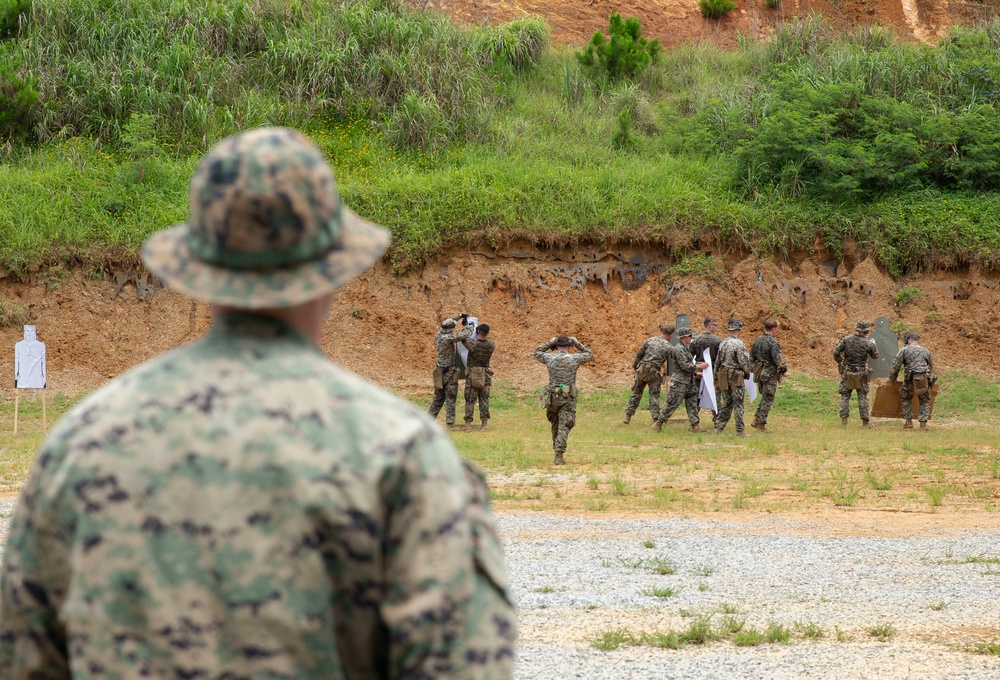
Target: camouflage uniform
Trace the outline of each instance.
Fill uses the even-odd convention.
[[[872,339],[854,333],[843,337],[833,350],[833,357],[840,367],[841,379],[838,391],[841,396],[840,407],[840,416],[843,420],[849,417],[850,407],[851,392],[856,390],[860,417],[866,424],[870,418],[868,396],[869,392],[868,363],[869,358],[878,360],[879,356],[875,343]],[[847,384],[848,372],[861,373],[860,387],[853,390]]]
[[[670,355],[671,347],[669,341],[661,336],[655,336],[646,340],[637,353],[633,362],[633,368],[635,372],[635,379],[629,401],[626,408],[626,415],[630,418],[634,415],[639,405],[644,390],[648,387],[649,391],[649,410],[654,421],[659,415],[659,402],[662,380],[661,370]]]
[[[696,429],[700,422],[698,402],[698,392],[695,365],[696,361],[689,350],[690,344],[686,346],[682,343],[672,347],[674,369],[670,380],[666,406],[660,413],[658,419],[661,424],[666,423],[683,401],[686,408],[690,426]]]
[[[713,371],[716,371],[718,356],[718,352],[722,339],[711,332],[704,331],[693,338],[688,348],[691,354],[698,363],[704,361],[704,350],[708,348]],[[717,405],[721,403],[721,394],[716,383],[711,387],[715,390],[716,403]],[[701,390],[703,379],[699,377],[695,382],[699,395]],[[713,425],[717,418],[717,413],[713,411]]]
[[[787,369],[787,365],[782,355],[779,342],[773,335],[765,333],[756,339],[751,347],[749,360],[751,364],[760,362],[762,366],[759,374],[754,377],[760,389],[760,400],[755,415],[755,426],[762,427],[766,425],[770,410],[773,405],[777,384]]]
[[[515,620],[483,479],[461,460],[435,423],[412,406],[327,361],[313,341],[279,320],[249,311],[219,312],[207,337],[136,368],[83,401],[59,423],[41,449],[12,522],[0,590],[0,676],[6,680],[34,678],[238,678],[511,677]],[[320,152],[296,132],[255,130],[223,142],[209,153],[192,180],[191,222],[153,235],[142,252],[147,266],[175,289],[192,289],[200,299],[249,310],[290,307],[324,296],[380,257],[388,238],[383,230],[360,223],[345,207],[332,221],[319,205],[337,201],[334,179]],[[244,189],[235,200],[224,195],[230,183]]]
[[[468,350],[467,368],[482,367],[486,368],[485,387],[477,389],[472,386],[471,380],[467,379],[465,385],[465,413],[464,420],[466,424],[472,423],[476,404],[478,400],[481,421],[485,424],[490,418],[489,399],[492,382],[491,378],[490,361],[495,349],[495,343],[488,339],[474,338],[463,340],[463,343]]]
[[[440,371],[442,375],[443,387],[439,388],[435,387],[434,395],[428,411],[431,416],[436,418],[442,407],[445,407],[446,417],[445,421],[448,426],[454,425],[456,414],[456,403],[458,392],[460,369],[457,365],[459,360],[456,344],[470,337],[473,329],[471,325],[464,326],[460,331],[454,331],[455,326],[448,325],[446,320],[439,330],[434,339],[437,358],[436,371]],[[449,318],[455,322],[462,318],[460,314]]]
[[[913,379],[914,374],[928,374],[928,380],[933,369],[933,364],[930,351],[919,344],[908,344],[900,349],[893,361],[890,371],[890,379],[895,381],[900,370],[904,369],[904,380],[900,387],[900,394],[904,418],[908,421],[912,421],[913,417],[912,408],[912,397],[914,396]],[[930,413],[930,391],[918,396],[919,404],[919,412],[918,419],[920,423],[927,423]]]
[[[729,386],[726,390],[720,389],[721,396],[720,407],[715,424],[716,430],[720,432],[724,430],[731,416],[735,415],[736,434],[742,434],[744,430],[745,392],[744,378],[749,375],[749,362],[744,343],[738,338],[730,336],[721,341],[718,357],[718,370],[725,371]]]
[[[593,360],[594,356],[591,350],[584,344],[574,340],[574,345],[580,353],[571,354],[562,347],[552,354],[548,351],[557,347],[551,342],[542,343],[534,352],[534,357],[540,362],[544,363],[548,370],[549,380],[546,389],[546,416],[551,425],[553,447],[559,461],[566,450],[569,432],[575,425],[575,417],[577,397],[576,378],[579,366]]]

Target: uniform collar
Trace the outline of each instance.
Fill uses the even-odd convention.
[[[318,349],[312,340],[290,325],[275,318],[249,312],[229,312],[214,318],[208,337],[216,338],[237,336],[244,337],[251,337],[263,339],[286,340],[305,346],[313,347]]]

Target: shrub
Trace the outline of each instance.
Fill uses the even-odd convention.
[[[21,140],[28,138],[32,133],[38,109],[39,96],[31,79],[20,78],[10,66],[0,65],[0,138],[9,138]]]
[[[921,294],[920,288],[913,286],[908,286],[898,290],[893,299],[896,305],[902,307],[916,300]]]
[[[596,72],[606,75],[613,80],[624,78],[633,78],[646,69],[650,64],[658,61],[661,48],[658,38],[648,41],[642,36],[641,22],[636,16],[624,20],[617,12],[612,12],[609,24],[609,39],[600,31],[595,32],[585,51],[576,55],[580,64]]]
[[[31,0],[0,0],[0,40],[6,39],[17,34],[20,30],[26,20],[31,8]]]
[[[765,0],[766,6],[771,9],[780,9],[782,2],[782,0]]]
[[[624,151],[631,151],[636,149],[638,145],[638,141],[631,129],[632,121],[631,112],[627,109],[623,109],[618,116],[618,127],[612,138],[612,146],[616,149]]]
[[[738,4],[732,0],[699,0],[698,6],[702,14],[705,18],[716,19],[721,19],[725,14],[738,7]]]

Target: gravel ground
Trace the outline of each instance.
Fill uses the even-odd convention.
[[[1000,678],[1000,657],[974,654],[965,650],[981,642],[1000,642],[1000,559],[1000,533],[994,531],[902,539],[823,535],[811,536],[809,524],[774,517],[749,527],[731,522],[682,519],[648,520],[592,520],[539,514],[499,516],[520,624],[516,680],[563,678],[607,679],[642,678]],[[601,652],[590,645],[601,632],[624,628],[635,633],[686,629],[695,616],[709,616],[715,625],[728,615],[745,620],[747,626],[763,629],[773,622],[791,626],[811,623],[823,630],[823,637],[814,642],[794,633],[789,643],[738,648],[728,641],[670,651],[641,646]],[[888,623],[898,632],[891,642],[874,642],[866,629]],[[0,502],[0,547],[5,539],[15,502]],[[680,592],[665,599],[640,594],[644,589],[670,587]],[[674,574],[654,574],[652,567],[668,563],[677,569]]]
[[[748,527],[728,522],[681,519],[655,520],[592,520],[535,514],[498,517],[521,624],[517,680],[549,678],[1000,678],[1000,658],[965,651],[975,644],[1000,642],[1000,564],[989,560],[1000,557],[1000,535],[996,531],[903,539],[850,536],[810,535],[807,523],[776,518]],[[668,651],[639,645],[610,651],[595,650],[590,643],[603,631],[625,628],[634,633],[685,630],[694,617],[710,614],[715,625],[728,615],[747,620],[745,625],[764,630],[772,621],[788,626],[812,624],[821,628],[824,636],[814,642],[794,633],[789,643],[740,648],[726,641]],[[874,641],[867,628],[889,623],[897,633],[890,642]],[[665,599],[640,594],[645,588],[679,588],[679,593]],[[674,574],[653,574],[657,557],[677,568]]]

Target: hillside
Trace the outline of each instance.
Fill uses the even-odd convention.
[[[647,35],[658,38],[667,46],[706,40],[730,46],[735,45],[737,33],[758,39],[767,37],[778,23],[817,14],[841,28],[877,23],[891,28],[901,35],[922,42],[934,41],[944,35],[952,25],[989,17],[997,10],[989,0],[785,0],[777,10],[768,9],[762,0],[741,0],[738,8],[719,21],[702,18],[694,0],[411,0],[412,4],[436,9],[468,25],[497,24],[530,15],[541,16],[553,27],[553,40],[559,44],[577,45],[585,43],[596,30],[605,29],[610,11],[641,18]]]

